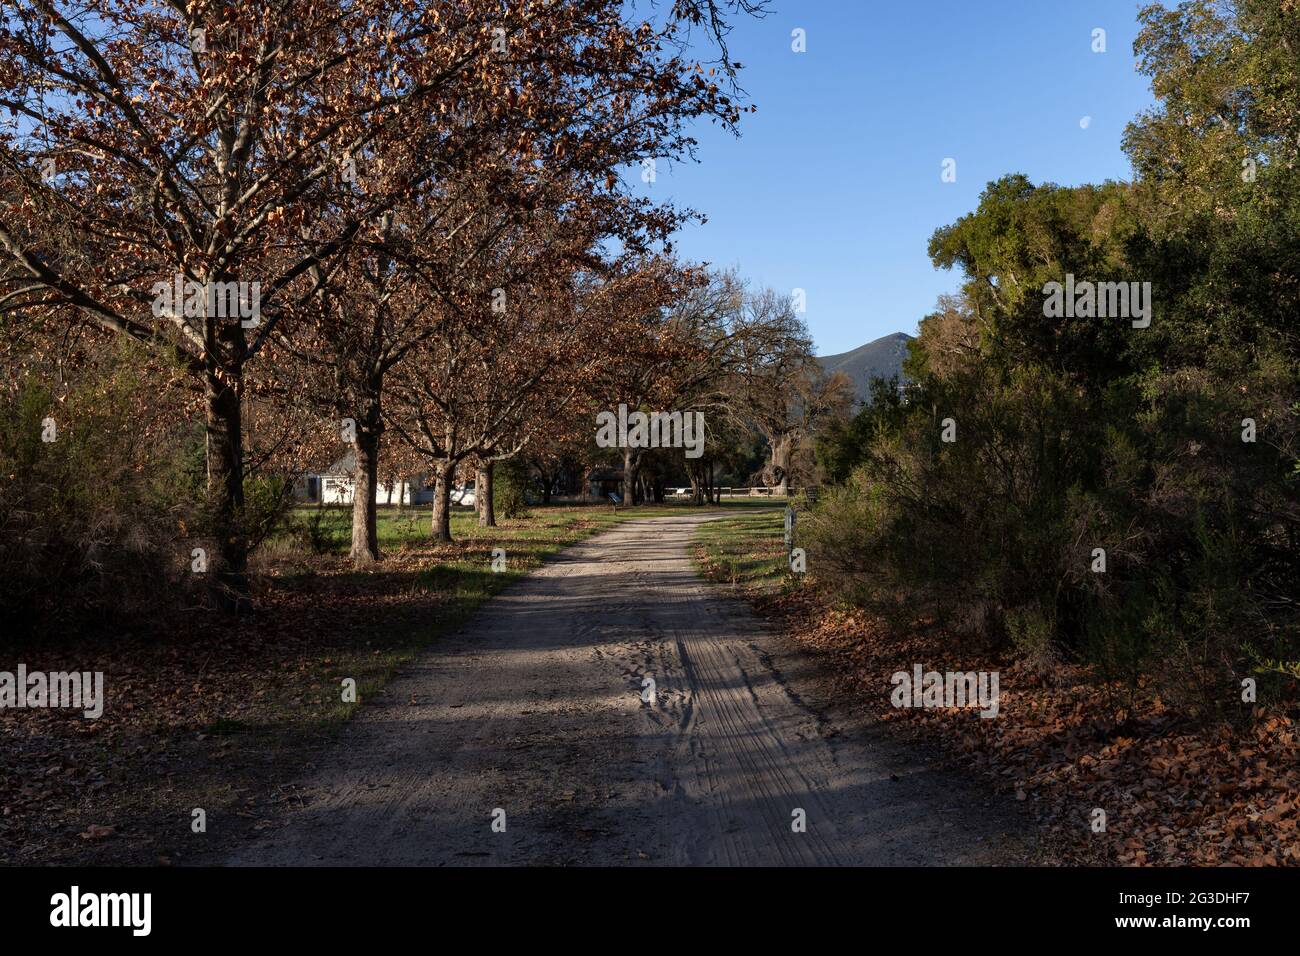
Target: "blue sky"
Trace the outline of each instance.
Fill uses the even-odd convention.
[[[732,59],[743,62],[742,84],[759,112],[747,115],[738,141],[708,125],[697,127],[700,163],[661,164],[649,194],[695,208],[708,215],[707,225],[687,227],[676,239],[680,256],[736,268],[753,283],[781,290],[806,289],[808,323],[820,355],[842,352],[894,331],[912,332],[940,294],[957,288],[958,275],[933,269],[925,251],[932,231],[973,209],[986,182],[1012,171],[1065,185],[1131,177],[1120,141],[1126,122],[1152,103],[1146,78],[1134,71],[1132,48],[1139,5],[1131,0],[908,0],[902,4],[862,0],[772,0],[773,12],[763,21],[741,22],[730,38]],[[806,30],[807,53],[791,52],[791,30]],[[940,182],[943,159],[956,159],[956,183]],[[1092,30],[1106,29],[1106,53],[1092,53]]]

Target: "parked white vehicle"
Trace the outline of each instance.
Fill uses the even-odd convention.
[[[476,507],[476,495],[474,486],[468,485],[458,488],[453,487],[450,493],[450,499],[452,503],[468,507]]]

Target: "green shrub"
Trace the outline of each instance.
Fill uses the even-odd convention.
[[[194,471],[196,431],[181,419],[169,424],[134,355],[124,348],[107,371],[90,369],[84,379],[58,396],[32,376],[17,378],[0,391],[0,574],[5,581],[6,599],[0,606],[0,629],[19,637],[35,635],[91,618],[111,620],[118,615],[139,616],[173,598],[184,600],[196,583],[189,571],[192,547],[198,544],[202,521],[194,493],[199,476]],[[45,421],[52,421],[51,441],[42,441]]]
[[[503,518],[516,518],[526,514],[528,505],[527,492],[529,485],[529,470],[526,462],[521,456],[497,463],[493,470],[493,500],[496,516]]]
[[[315,509],[307,516],[291,523],[290,527],[296,538],[313,554],[330,554],[339,552],[350,542],[351,532],[351,512],[346,510],[324,507]]]

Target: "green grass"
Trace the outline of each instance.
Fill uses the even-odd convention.
[[[571,533],[581,525],[582,537],[620,521],[681,513],[684,509],[696,510],[688,502],[669,502],[659,505],[644,505],[633,508],[617,507],[608,504],[536,506],[529,508],[524,527],[513,527],[519,523],[500,519],[498,528],[479,527],[476,513],[470,508],[453,507],[450,524],[453,539],[459,542],[496,541],[502,528],[512,528],[512,536],[519,541],[551,542],[563,546],[577,539]],[[428,542],[431,523],[431,506],[401,509],[380,504],[377,515],[377,536],[381,550],[422,545]],[[317,539],[324,553],[346,554],[349,549],[351,530],[351,506],[303,506],[292,509],[291,523],[300,530],[313,521],[318,527]],[[737,509],[767,511],[781,506],[784,499],[760,498],[739,498],[714,506],[705,506],[705,510],[728,510]],[[283,532],[267,545],[271,551],[283,551],[288,544],[293,532]]]
[[[695,563],[704,576],[713,581],[727,584],[739,590],[763,592],[777,590],[792,583],[789,560],[784,548],[784,509],[750,510],[703,524],[697,533],[695,541]]]

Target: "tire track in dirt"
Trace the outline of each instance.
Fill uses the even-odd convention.
[[[338,742],[300,785],[306,805],[292,810],[225,861],[237,865],[711,864],[722,865],[947,864],[998,862],[1023,841],[1024,826],[987,793],[895,741],[829,694],[822,663],[774,632],[741,603],[700,581],[689,560],[690,541],[708,512],[632,521],[580,543],[488,602],[463,629],[425,652],[344,728]],[[648,675],[656,681],[656,703],[641,701],[641,680]],[[806,833],[790,829],[796,807],[807,813]],[[493,810],[505,810],[506,830],[492,831]]]

